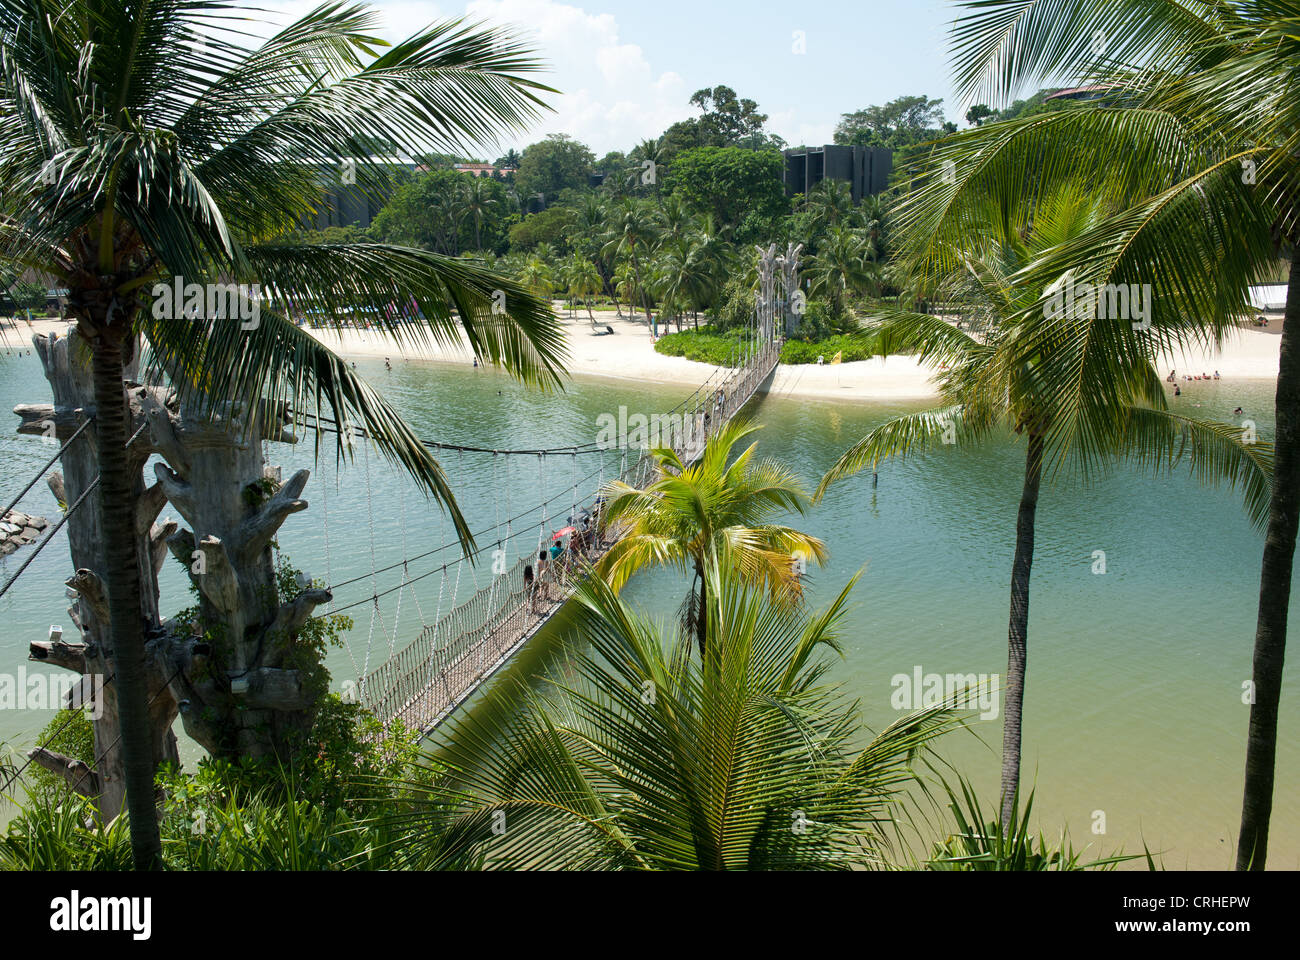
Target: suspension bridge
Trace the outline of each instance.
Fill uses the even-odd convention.
[[[423,625],[417,637],[376,669],[360,676],[358,694],[362,703],[387,726],[396,720],[427,735],[452,713],[544,627],[572,594],[577,570],[600,559],[622,533],[600,524],[602,478],[595,483],[569,521],[582,525],[571,533],[568,547],[554,558],[539,563],[538,556],[546,547],[543,522],[536,551],[520,558],[505,571],[495,571],[488,584],[448,612]],[[780,342],[772,341],[746,359],[744,363],[700,386],[664,419],[670,425],[663,446],[672,448],[687,465],[698,461],[707,440],[726,424],[770,381],[780,355]],[[652,481],[658,466],[649,447],[622,448],[617,479],[639,488]],[[498,542],[510,537],[509,526],[492,528]],[[567,448],[562,452],[576,455],[579,448]],[[534,455],[533,450],[512,455]]]
[[[653,431],[553,449],[501,450],[429,442],[436,452],[491,454],[494,468],[500,458],[536,457],[540,471],[547,461],[570,457],[574,466],[573,482],[561,493],[513,517],[507,502],[507,517],[475,535],[476,542],[494,544],[492,576],[465,600],[459,600],[460,575],[472,558],[464,556],[412,577],[409,564],[456,546],[455,542],[379,569],[372,544],[370,572],[341,583],[329,582],[328,501],[324,506],[327,579],[331,596],[367,584],[371,593],[353,602],[332,601],[325,617],[345,610],[370,608],[370,630],[364,657],[360,663],[349,646],[357,680],[344,686],[389,729],[395,722],[428,735],[470,697],[550,621],[573,593],[579,571],[601,559],[622,533],[601,522],[602,490],[614,478],[639,488],[651,483],[658,468],[652,449],[670,447],[686,465],[698,461],[707,442],[769,383],[779,359],[781,341],[771,336],[730,366],[720,368],[669,413],[653,416]],[[413,596],[421,627],[414,639],[399,648],[396,622],[391,633],[380,609],[380,598],[396,591],[399,613],[402,594],[409,590]],[[504,563],[517,520],[540,512],[537,546],[510,565]],[[93,482],[0,587],[2,597],[94,489]],[[552,553],[551,508],[565,496],[567,546]],[[370,663],[376,624],[388,640],[388,658],[372,669]],[[432,577],[439,578],[433,617],[426,619],[418,592],[432,589]],[[6,509],[14,507],[61,456],[56,452]],[[600,467],[580,479],[576,473],[579,456],[597,457]],[[392,589],[379,590],[378,575],[400,569],[401,582]],[[457,569],[448,611],[442,610],[450,567]],[[89,420],[61,448],[75,442]],[[370,522],[373,545],[373,511]]]

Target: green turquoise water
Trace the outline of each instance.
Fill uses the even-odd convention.
[[[1122,467],[1085,487],[1058,481],[1045,489],[1040,503],[1032,590],[1023,772],[1036,786],[1040,827],[1053,835],[1068,823],[1073,840],[1100,853],[1149,846],[1170,867],[1229,867],[1239,810],[1246,715],[1241,686],[1249,678],[1262,540],[1230,492],[1204,488],[1184,474],[1158,477]],[[896,717],[891,679],[901,673],[1005,674],[1008,588],[1024,447],[1009,439],[982,448],[884,464],[874,490],[869,473],[836,486],[799,525],[828,541],[832,561],[811,574],[810,603],[824,603],[865,565],[834,674],[860,702],[864,722],[879,729]],[[315,470],[305,494],[312,508],[288,520],[279,542],[294,564],[337,585],[336,607],[355,605],[348,647],[329,654],[336,686],[375,666],[418,634],[420,625],[489,581],[491,557],[472,569],[451,548],[408,565],[418,583],[368,604],[368,598],[401,583],[402,568],[369,579],[372,563],[379,568],[450,544],[449,525],[373,453],[336,469],[331,452],[317,465],[310,442],[295,449],[272,447],[272,461]],[[358,360],[358,366],[426,438],[499,450],[593,442],[600,414],[662,411],[679,401],[694,386],[634,384],[575,378],[563,393],[541,396],[495,373],[458,366]],[[514,522],[500,546],[511,558],[535,551],[539,537],[564,524],[576,500],[616,467],[616,457],[501,457],[447,454],[443,460],[473,529],[490,528],[547,497],[551,506]],[[767,398],[750,408],[761,423],[760,451],[788,461],[811,487],[842,451],[876,422],[920,404]],[[65,543],[55,542],[41,555],[0,605],[0,673],[17,671],[30,641],[67,622],[62,582],[70,573]],[[1285,682],[1270,866],[1300,869],[1300,818],[1293,801],[1300,783],[1297,688],[1293,669]],[[1270,383],[1188,383],[1177,403],[1198,415],[1226,418],[1240,404],[1265,438],[1272,434]],[[952,736],[940,750],[994,803],[1000,748],[1000,718],[975,725],[980,738]],[[39,440],[0,433],[0,498],[15,492],[50,451]],[[34,357],[0,354],[0,407],[49,396]],[[656,614],[670,616],[687,587],[675,575],[654,572],[631,583],[627,595]],[[26,747],[52,715],[44,710],[0,710],[0,741]],[[514,675],[529,676],[564,645],[546,635],[514,665]],[[178,567],[170,563],[162,576],[164,611],[189,604]],[[21,506],[30,513],[58,516],[52,497],[42,484]],[[0,565],[5,578],[26,555],[21,552]],[[1105,551],[1105,574],[1094,573],[1097,551]],[[494,535],[479,542],[484,551],[498,549]],[[1092,833],[1101,811],[1106,833]]]

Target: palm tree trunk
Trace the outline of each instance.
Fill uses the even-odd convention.
[[[100,482],[99,487],[108,567],[106,575],[112,641],[114,645],[114,682],[117,687],[126,794],[134,863],[137,870],[161,868],[161,845],[154,795],[154,770],[148,712],[143,627],[140,615],[140,574],[133,520],[135,515],[126,451],[128,411],[123,383],[123,354],[120,340],[109,334],[100,336],[93,348],[93,369]]]
[[[699,650],[702,665],[705,659],[707,626],[707,582],[701,569],[697,564],[696,573],[700,581],[699,603],[696,627]]]
[[[1031,433],[1029,437],[1023,490],[1018,513],[1016,547],[1013,565],[1008,640],[1008,662],[1004,699],[1004,728],[1001,782],[1001,820],[1004,826],[1009,825],[1016,806],[1019,776],[1023,696],[1027,661],[1027,630],[1029,607],[1029,589],[1035,539],[1035,522],[1040,485],[1044,442],[1042,437]]]
[[[1273,793],[1277,730],[1300,496],[1300,343],[1300,245],[1293,249],[1284,322],[1281,337],[1279,371],[1276,392],[1275,458],[1269,519],[1262,563],[1259,604],[1252,673],[1253,693],[1248,730],[1243,804],[1236,867],[1240,871],[1265,869]]]
[[[651,310],[648,296],[642,287],[640,277],[638,258],[634,254],[633,259],[634,278],[636,286],[636,292],[641,293],[644,307],[648,324],[651,328],[652,335],[655,333],[655,325],[651,314]]]

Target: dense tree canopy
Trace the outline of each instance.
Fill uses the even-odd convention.
[[[701,147],[681,153],[673,162],[672,179],[675,190],[694,212],[712,215],[718,223],[735,225],[739,242],[762,238],[771,229],[773,221],[789,211],[782,180],[783,159],[780,153],[768,150],[758,151],[732,147]]]
[[[558,247],[563,244],[570,220],[570,211],[568,207],[556,206],[525,217],[509,228],[509,239],[511,250],[531,251],[540,244],[546,244],[552,247]]]
[[[507,220],[513,205],[505,185],[495,180],[442,169],[429,172],[400,187],[374,221],[370,232],[378,239],[413,245],[454,256],[468,250],[478,249],[505,252]]]
[[[669,324],[709,322],[742,327],[753,308],[753,247],[757,244],[800,242],[809,280],[816,271],[823,281],[804,337],[850,326],[865,297],[892,290],[885,267],[889,259],[882,197],[855,203],[846,183],[831,180],[806,196],[785,197],[780,140],[763,131],[767,115],[726,85],[699,90],[690,100],[703,114],[671,125],[661,136],[647,138],[596,158],[584,143],[559,134],[499,157],[496,165],[520,164],[515,183],[479,182],[450,168],[465,159],[444,154],[425,158],[437,170],[400,191],[368,231],[346,228],[374,239],[394,238],[455,255],[480,252],[542,296],[564,291],[588,303],[599,297],[611,299],[619,311],[627,303],[657,329]],[[918,126],[939,102],[909,97],[888,106],[886,123]],[[532,200],[536,192],[545,195],[541,210]],[[836,270],[848,270],[848,279],[835,280]],[[604,174],[603,183],[593,183],[591,173]]]
[[[529,146],[522,153],[515,179],[520,196],[527,198],[539,193],[549,201],[554,200],[564,189],[582,189],[588,185],[588,178],[594,171],[595,157],[587,146],[563,134],[552,134],[545,139]]]
[[[891,148],[896,150],[934,139],[946,131],[942,107],[943,101],[922,96],[903,96],[880,106],[871,106],[843,115],[834,133],[835,143]]]
[[[749,149],[784,148],[784,140],[764,130],[769,115],[760,112],[756,102],[747,98],[740,98],[732,88],[723,85],[697,90],[690,99],[689,103],[703,111],[701,116],[681,121],[670,126],[662,138],[665,158],[684,150],[705,146],[724,147],[735,146]]]

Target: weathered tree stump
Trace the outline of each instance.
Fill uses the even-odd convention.
[[[166,547],[184,564],[200,596],[198,624],[167,622],[168,643],[161,653],[173,675],[186,731],[215,756],[286,756],[296,735],[309,730],[323,689],[304,674],[312,668],[295,655],[300,631],[316,607],[330,599],[329,591],[307,588],[281,603],[272,551],[275,534],[288,517],[308,507],[300,497],[310,474],[304,469],[282,484],[278,469],[267,467],[262,452],[262,438],[294,442],[279,413],[267,412],[261,404],[236,404],[217,416],[194,405],[168,406],[147,394],[142,397],[155,447],[167,463],[154,465],[159,487],[188,526],[168,538]]]

